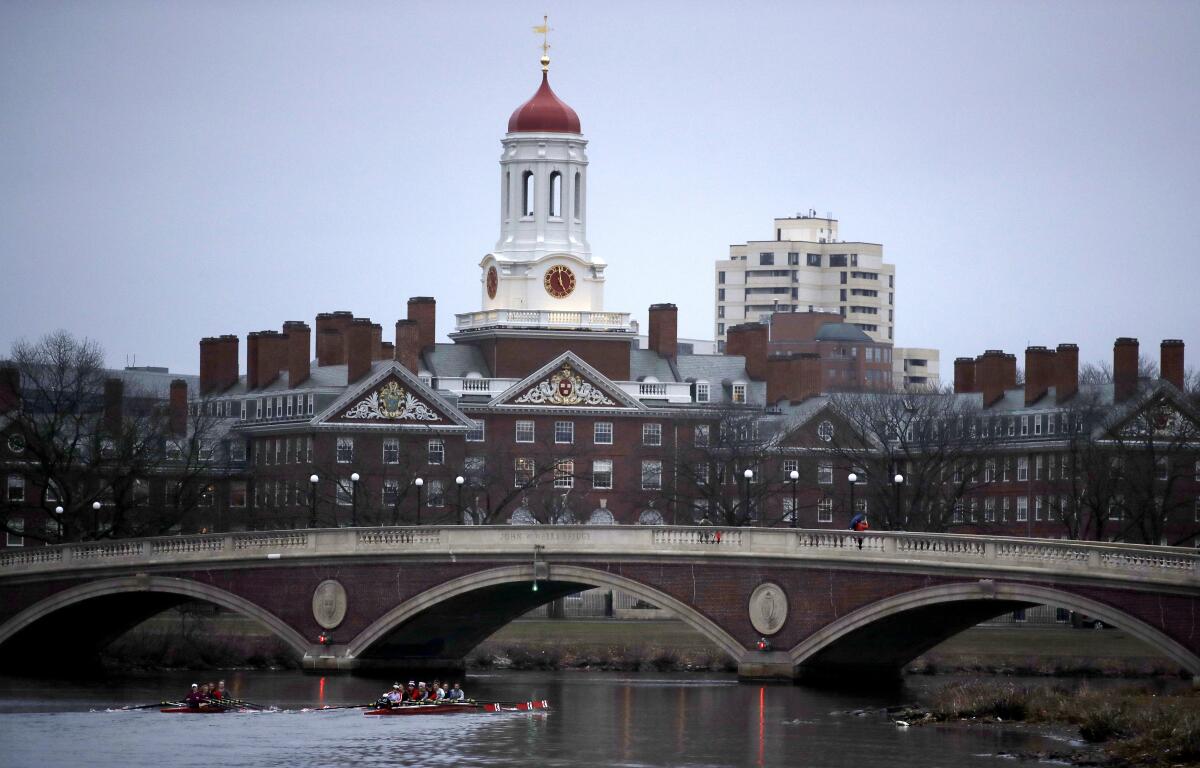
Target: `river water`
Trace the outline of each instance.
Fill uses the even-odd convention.
[[[236,697],[278,707],[281,711],[204,716],[161,714],[155,709],[113,712],[111,708],[180,698],[194,680],[213,679],[215,674],[167,673],[77,684],[0,677],[0,766],[116,768],[217,765],[258,767],[447,765],[464,766],[728,766],[949,767],[1009,765],[1005,753],[1062,750],[1068,746],[1063,733],[1018,726],[958,726],[901,728],[880,714],[857,716],[846,712],[919,700],[924,686],[945,684],[945,680],[921,678],[894,692],[873,694],[819,690],[799,686],[739,684],[731,675],[502,672],[470,675],[464,686],[471,698],[499,700],[549,699],[552,711],[529,713],[478,713],[412,717],[365,717],[359,709],[312,711],[321,705],[358,704],[375,699],[389,682],[350,676],[319,677],[298,672],[226,672],[227,685]]]

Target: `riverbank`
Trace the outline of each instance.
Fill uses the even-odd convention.
[[[523,619],[509,624],[478,646],[466,659],[468,669],[643,671],[736,671],[734,661],[701,635],[679,620]],[[972,628],[931,650],[907,666],[907,674],[968,674],[1075,677],[1146,677],[1179,675],[1179,668],[1119,629],[1087,630],[1062,626],[989,625]],[[169,669],[217,669],[224,668],[295,669],[299,664],[289,648],[255,621],[206,607],[186,607],[165,612],[141,625],[113,643],[103,654],[104,665],[114,671]]]
[[[1068,726],[1078,735],[1079,741],[1061,752],[1013,755],[1018,758],[1068,762],[1072,764],[1158,768],[1166,766],[1200,765],[1200,693],[1191,689],[1164,692],[1146,685],[1094,688],[1085,683],[1074,689],[1059,685],[1019,685],[1002,682],[977,680],[946,685],[934,690],[920,706],[884,711],[900,727],[923,726],[953,723],[965,725],[1026,723]]]

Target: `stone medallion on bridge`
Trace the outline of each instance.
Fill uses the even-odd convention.
[[[788,602],[786,596],[781,587],[774,583],[766,582],[758,586],[751,594],[748,606],[751,623],[755,630],[764,636],[774,634],[781,629],[787,617],[788,611]]]
[[[345,589],[338,581],[330,579],[322,582],[318,585],[313,594],[312,607],[314,618],[322,628],[332,630],[341,624],[347,612],[347,595]]]

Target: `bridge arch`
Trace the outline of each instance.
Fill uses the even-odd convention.
[[[39,623],[66,609],[106,597],[133,596],[140,593],[206,601],[257,620],[288,645],[302,658],[311,646],[299,633],[276,616],[257,605],[237,595],[210,585],[186,579],[141,574],[132,576],[109,578],[76,586],[50,596],[25,609],[0,625],[0,646],[17,637],[23,630],[32,629]]]
[[[1020,583],[984,581],[944,585],[905,592],[864,606],[821,628],[787,653],[801,677],[859,677],[892,673],[936,645],[979,622],[1024,607],[1051,605],[1066,608],[1115,625],[1191,672],[1194,678],[1200,678],[1200,657],[1158,629],[1120,609],[1065,590]]]
[[[735,659],[740,659],[745,652],[744,648],[733,636],[695,608],[657,589],[631,579],[607,571],[555,563],[551,569],[550,579],[541,583],[539,599],[530,597],[517,613],[496,626],[488,628],[474,643],[480,641],[518,615],[558,597],[592,587],[611,587],[630,594],[671,612]],[[490,569],[451,580],[416,595],[390,610],[364,629],[347,644],[346,653],[350,659],[360,659],[398,628],[425,612],[459,598],[491,589],[519,585],[524,589],[534,581],[533,565],[514,565]]]

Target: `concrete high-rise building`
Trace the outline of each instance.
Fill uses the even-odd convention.
[[[892,351],[893,373],[893,380],[897,388],[903,390],[925,387],[936,390],[941,388],[940,365],[940,351],[932,348],[896,347]]]
[[[889,343],[893,342],[895,323],[895,265],[883,263],[882,244],[839,240],[837,219],[819,217],[811,210],[806,214],[774,220],[774,239],[730,246],[729,259],[716,261],[715,310],[715,337],[723,346],[728,328],[747,321],[762,321],[773,312],[836,312],[875,341]]]

